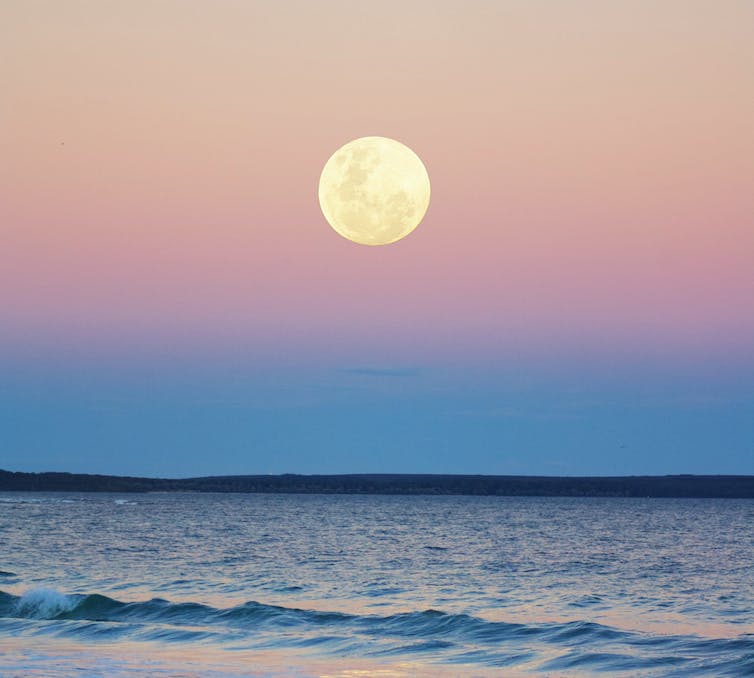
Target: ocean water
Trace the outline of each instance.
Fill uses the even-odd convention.
[[[0,493],[0,676],[335,676],[454,676],[519,675],[754,676],[754,501],[737,500],[189,494],[70,494]]]

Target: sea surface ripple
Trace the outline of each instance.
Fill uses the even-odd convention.
[[[638,675],[667,676],[754,675],[754,500],[693,499],[441,497],[191,494],[70,494],[0,493],[0,676],[133,675],[243,675],[394,675]]]

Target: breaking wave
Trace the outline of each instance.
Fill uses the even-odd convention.
[[[531,662],[539,657],[544,663],[537,668],[549,671],[663,671],[662,675],[705,675],[711,673],[749,676],[754,669],[754,634],[725,639],[712,639],[693,636],[654,635],[625,631],[585,620],[562,623],[527,624],[490,621],[465,614],[452,614],[434,609],[383,616],[350,614],[269,605],[254,601],[228,608],[217,608],[197,602],[170,602],[160,598],[126,603],[100,594],[67,594],[48,588],[37,588],[18,596],[0,591],[0,633],[48,633],[85,640],[120,639],[168,642],[213,642],[233,649],[286,647],[311,648],[336,656],[341,655],[421,657],[426,660],[502,667]]]

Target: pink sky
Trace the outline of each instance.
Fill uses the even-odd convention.
[[[323,2],[11,2],[0,8],[0,339],[6,351],[31,345],[50,351],[59,347],[226,350],[239,348],[261,355],[276,344],[310,355],[338,350],[367,363],[377,353],[397,360],[520,352],[674,356],[715,361],[751,360],[754,343],[754,2],[730,0],[647,2]],[[432,201],[424,222],[408,239],[382,249],[348,243],[331,230],[320,213],[315,190],[322,165],[339,145],[365,134],[391,136],[411,146],[422,158],[432,179]]]

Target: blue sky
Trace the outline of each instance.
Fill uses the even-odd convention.
[[[161,361],[125,367],[74,361],[68,365],[6,366],[0,393],[1,468],[28,471],[49,470],[176,477],[218,474],[391,472],[583,475],[694,473],[754,473],[754,377],[740,371],[640,370],[576,367],[535,369],[531,367],[399,365],[257,366],[236,362],[196,365]]]

